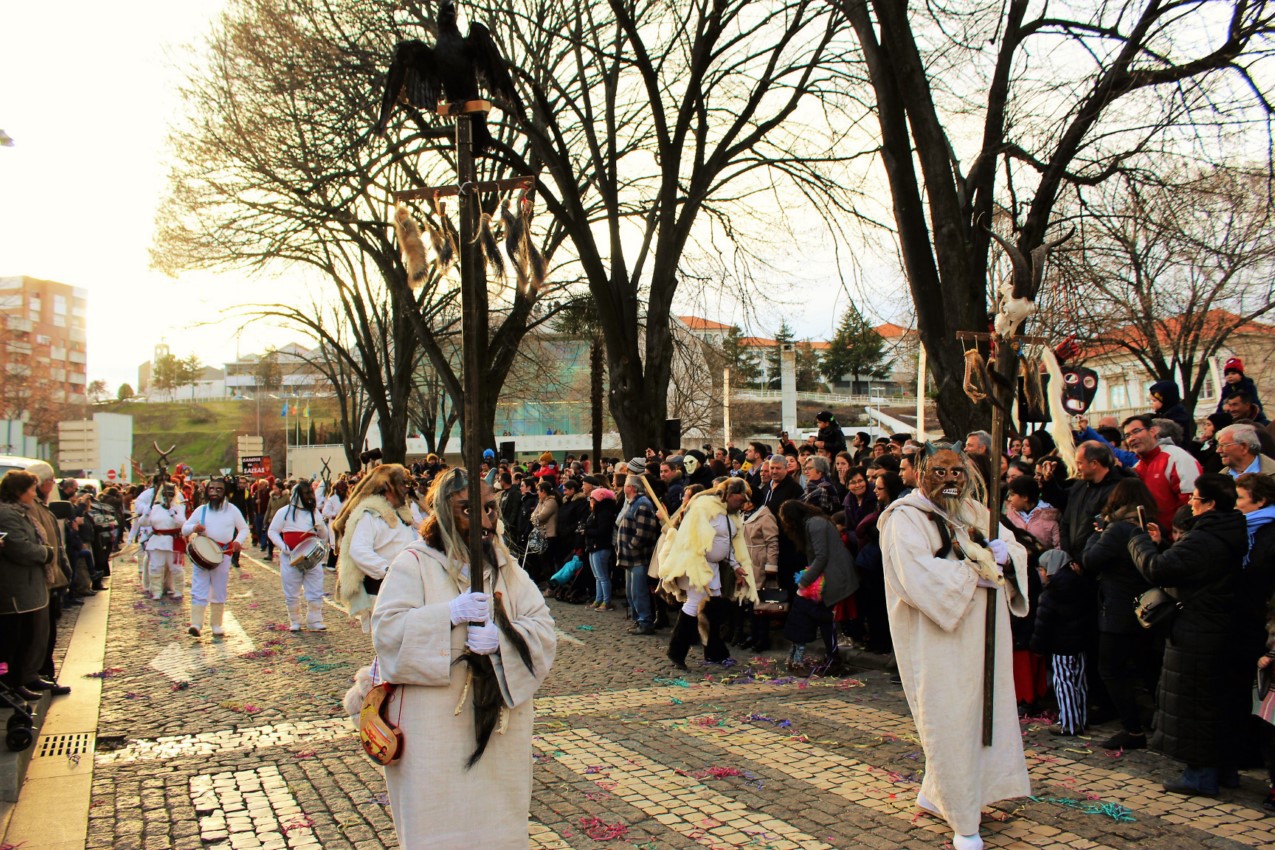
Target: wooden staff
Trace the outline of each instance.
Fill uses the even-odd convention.
[[[474,592],[482,592],[484,587],[482,479],[480,475],[482,452],[479,436],[479,421],[481,416],[482,370],[486,357],[488,339],[485,276],[476,238],[479,224],[479,201],[472,142],[472,115],[490,110],[490,104],[484,101],[472,101],[453,105],[456,115],[460,232],[460,269],[461,273],[463,378],[465,394],[462,415],[462,430],[464,457],[468,475],[470,588]]]

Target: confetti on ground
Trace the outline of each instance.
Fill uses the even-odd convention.
[[[792,724],[790,720],[774,718],[766,715],[758,714],[753,714],[746,718],[750,721],[755,721],[766,722],[781,728],[789,728]]]
[[[627,826],[620,822],[609,824],[594,815],[580,819],[579,823],[580,827],[588,837],[596,841],[610,841],[624,838],[628,830]]]
[[[222,702],[218,704],[221,707],[234,712],[248,714],[255,714],[261,712],[262,708],[253,704],[232,702]]]
[[[300,814],[291,819],[288,823],[283,826],[283,832],[286,834],[293,830],[310,828],[314,826],[314,822],[308,815]]]
[[[1132,823],[1136,820],[1133,816],[1131,810],[1117,803],[1103,802],[1096,798],[1087,801],[1068,797],[1057,797],[1049,796],[1043,797],[1033,796],[1028,798],[1038,802],[1049,803],[1078,810],[1085,814],[1100,815],[1107,817],[1118,823]]]
[[[182,691],[190,689],[190,682],[183,680],[174,683],[170,688],[171,691]]]
[[[587,631],[591,632],[596,630],[594,626],[590,625],[578,625],[575,630]]]
[[[686,679],[680,678],[673,678],[657,677],[659,676],[653,678],[653,683],[660,685],[681,687],[685,688],[689,688],[690,684]]]
[[[118,667],[112,667],[99,671],[85,674],[84,678],[92,678],[107,679],[116,676],[124,671],[124,668]]]

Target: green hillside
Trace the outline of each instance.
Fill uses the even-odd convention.
[[[133,458],[146,470],[153,469],[157,458],[152,443],[158,443],[163,450],[175,444],[177,449],[170,458],[170,464],[186,463],[199,475],[207,475],[235,465],[237,436],[258,434],[258,407],[255,401],[214,401],[149,403],[115,402],[94,409],[133,416]],[[272,400],[261,404],[260,425],[267,451],[272,455],[276,469],[284,469],[284,418],[280,416],[282,401]],[[337,411],[334,399],[309,399],[311,418],[301,420],[302,443],[306,442],[308,422],[313,421],[318,432],[333,431],[336,426]],[[296,439],[297,416],[289,416],[286,421],[290,425],[289,442]]]

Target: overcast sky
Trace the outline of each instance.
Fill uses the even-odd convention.
[[[240,329],[227,323],[197,328],[227,306],[259,300],[267,289],[272,301],[304,289],[289,280],[251,281],[236,275],[186,275],[174,280],[150,269],[149,253],[155,213],[167,173],[166,128],[180,106],[176,91],[182,66],[195,58],[187,46],[197,44],[223,5],[223,0],[89,2],[80,0],[52,3],[17,0],[0,5],[0,126],[15,142],[14,147],[0,148],[0,276],[25,275],[83,287],[90,294],[88,380],[105,379],[113,392],[122,382],[136,383],[136,370],[163,337],[177,355],[197,354],[205,364],[218,365],[235,356],[237,345],[244,354],[287,342],[298,335],[262,327]],[[846,299],[832,272],[831,252],[818,246],[797,246],[779,274],[794,285],[784,303],[765,306],[751,332],[769,334],[785,317],[802,337],[827,338]],[[687,300],[678,312],[694,311],[724,321],[742,321],[743,313],[716,298]],[[900,291],[889,258],[872,257],[868,271],[873,289]],[[895,318],[897,301],[874,299],[876,318]]]

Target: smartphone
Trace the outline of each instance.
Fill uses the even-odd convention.
[[[1146,529],[1146,525],[1143,506],[1140,505],[1136,507],[1139,528]]]

